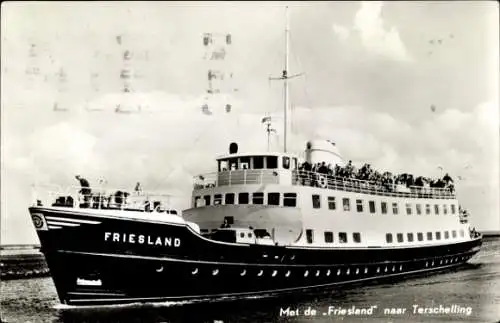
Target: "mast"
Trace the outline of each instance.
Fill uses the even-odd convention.
[[[284,152],[287,153],[287,130],[288,126],[287,117],[289,100],[288,81],[289,57],[289,22],[288,5],[285,9],[286,11],[286,16],[285,39],[285,66],[283,71],[284,89]]]

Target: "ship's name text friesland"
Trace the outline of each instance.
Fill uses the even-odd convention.
[[[178,238],[169,237],[153,236],[140,234],[126,233],[108,232],[104,232],[104,241],[115,242],[119,243],[140,244],[144,244],[157,246],[174,247],[180,247],[182,241]]]

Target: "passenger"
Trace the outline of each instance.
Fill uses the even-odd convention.
[[[223,224],[219,227],[222,228],[230,228],[231,226],[226,218],[225,217]]]
[[[89,183],[87,180],[79,175],[76,175],[75,178],[79,181],[81,188],[79,192],[81,195],[82,193],[84,203],[79,206],[84,208],[89,207],[89,201],[91,197],[91,191]]]
[[[140,195],[142,192],[142,188],[140,182],[137,182],[135,186],[134,190],[136,194],[136,195]]]

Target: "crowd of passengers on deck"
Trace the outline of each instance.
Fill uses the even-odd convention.
[[[443,178],[433,179],[422,176],[417,177],[411,174],[406,173],[395,175],[388,171],[382,172],[373,169],[370,164],[364,164],[360,169],[356,169],[351,160],[345,167],[337,165],[333,168],[331,164],[328,165],[324,162],[313,164],[306,162],[299,165],[299,177],[302,185],[320,186],[318,179],[319,176],[309,176],[310,172],[325,176],[329,179],[337,178],[367,181],[375,185],[380,189],[392,190],[395,185],[401,185],[409,188],[414,187],[444,188],[449,190],[452,194],[454,192],[453,179],[446,173]]]

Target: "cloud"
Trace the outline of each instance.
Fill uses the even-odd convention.
[[[388,31],[384,26],[385,22],[382,17],[383,2],[377,1],[372,1],[368,2],[362,2],[360,9],[355,13],[352,29],[338,24],[333,24],[332,28],[336,35],[342,40],[347,40],[350,36],[354,34],[358,35],[364,48],[371,53],[403,62],[412,61],[412,59],[399,35],[397,28],[393,25]]]

